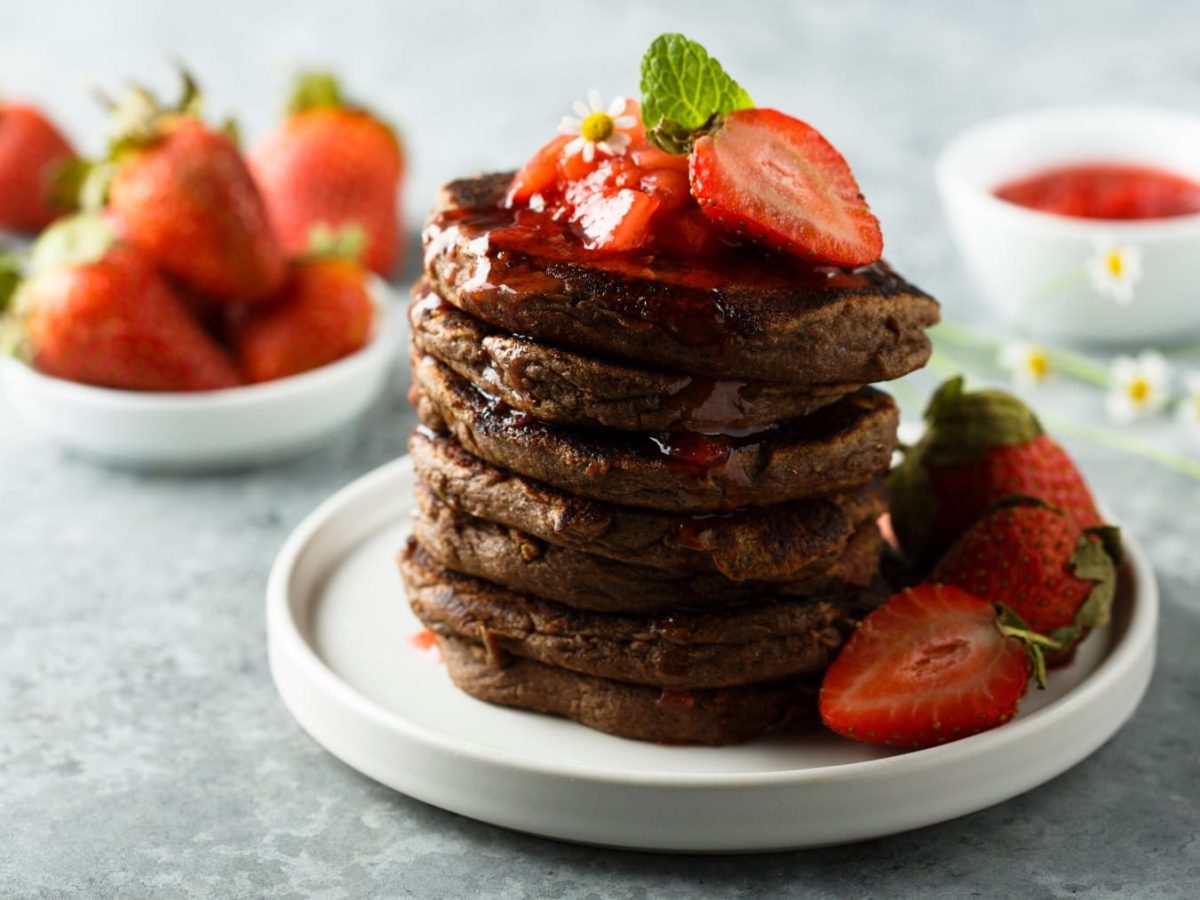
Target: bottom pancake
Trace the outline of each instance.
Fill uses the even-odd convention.
[[[678,690],[737,686],[760,682],[820,676],[877,594],[863,591],[852,598],[812,598],[749,604],[713,611],[682,611],[654,616],[619,615],[584,611],[516,592],[483,580],[450,572],[437,565],[416,541],[410,541],[398,560],[409,601],[416,616],[434,633],[483,643],[496,659],[511,654],[598,677]]]
[[[672,744],[722,745],[736,743],[780,729],[816,709],[816,686],[801,681],[679,693],[589,676],[518,657],[498,666],[482,644],[438,634],[438,644],[452,680],[461,690],[482,701],[568,718],[586,726],[621,737]]]

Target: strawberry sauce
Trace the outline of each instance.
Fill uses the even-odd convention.
[[[1005,183],[994,189],[994,196],[1029,209],[1078,218],[1112,220],[1143,220],[1168,218],[1200,213],[1200,183],[1161,169],[1140,165],[1113,163],[1089,163],[1057,167]]]

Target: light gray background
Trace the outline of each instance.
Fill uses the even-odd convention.
[[[1114,740],[1083,765],[1029,795],[959,821],[871,844],[758,858],[683,858],[607,852],[520,836],[462,819],[388,792],[333,760],[300,731],[277,700],[266,666],[262,608],[266,569],[292,525],[348,480],[400,454],[411,419],[399,371],[389,394],[357,425],[319,453],[274,468],[222,476],[149,477],[97,468],[23,433],[0,401],[0,896],[678,896],[837,895],[1185,897],[1200,883],[1200,663],[1199,486],[1165,470],[1085,444],[1071,444],[1101,496],[1149,548],[1165,591],[1159,667],[1142,710]],[[847,155],[884,225],[888,256],[911,278],[941,298],[951,319],[976,318],[975,295],[950,247],[932,189],[931,164],[939,145],[964,126],[1001,112],[1058,103],[1125,100],[1200,111],[1200,13],[1188,2],[641,2],[272,3],[260,2],[3,2],[0,11],[0,91],[44,102],[94,152],[104,120],[84,91],[92,83],[116,89],[129,77],[169,86],[168,54],[184,58],[208,86],[212,113],[237,112],[251,143],[271,124],[292,69],[309,60],[336,65],[352,89],[404,126],[412,163],[404,205],[415,223],[439,182],[456,174],[517,164],[547,137],[571,100],[593,85],[607,94],[636,91],[639,53],[662,30],[682,30],[706,43],[763,105],[777,106],[816,123]]]

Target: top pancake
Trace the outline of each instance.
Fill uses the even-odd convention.
[[[558,225],[534,210],[506,210],[501,202],[512,175],[503,173],[452,181],[443,188],[424,232],[426,272],[440,296],[466,312],[507,331],[582,352],[706,377],[753,379],[799,385],[863,383],[893,379],[923,366],[931,349],[924,329],[938,322],[938,303],[881,263],[854,271],[814,266],[798,259],[741,245],[717,256],[685,260],[634,254],[614,255],[585,251]]]

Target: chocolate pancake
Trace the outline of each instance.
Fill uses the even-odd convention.
[[[852,599],[814,598],[750,604],[714,611],[679,611],[657,616],[605,614],[580,610],[504,588],[487,581],[451,572],[437,566],[414,540],[401,553],[400,566],[413,611],[426,627],[439,635],[450,635],[484,644],[496,657],[508,653],[594,676],[678,690],[735,686],[799,677],[816,677],[827,667],[865,609],[864,592]]]
[[[931,350],[925,330],[939,320],[938,304],[882,263],[852,271],[811,265],[797,258],[743,244],[703,258],[672,259],[663,256],[613,255],[583,251],[564,226],[531,209],[505,210],[502,201],[512,174],[493,174],[449,182],[442,190],[424,232],[426,272],[440,295],[458,308],[503,330],[584,353],[719,379],[747,379],[796,384],[866,383],[899,377],[924,365]]]
[[[886,493],[878,481],[842,494],[767,507],[740,510],[724,515],[675,515],[610,504],[573,495],[487,463],[467,453],[453,439],[417,429],[410,438],[409,449],[419,481],[447,504],[467,515],[510,526],[549,543],[644,566],[679,572],[718,572],[733,580],[781,581],[794,579],[799,572],[831,565],[861,525],[873,521],[886,510]]]
[[[494,401],[432,357],[425,356],[414,367],[413,395],[421,423],[434,431],[451,433],[467,451],[485,460],[572,493],[614,503],[677,512],[724,512],[743,505],[762,506],[851,490],[877,478],[889,468],[899,413],[890,397],[867,387],[806,417],[734,437],[680,431],[649,435],[546,424]]]
[[[778,420],[806,415],[852,392],[863,385],[820,385],[801,387],[753,381],[716,380],[596,359],[492,328],[442,300],[425,280],[416,284],[409,312],[412,340],[416,353],[433,355],[461,377],[510,406],[548,422],[641,431],[761,428]]]
[[[816,686],[802,682],[787,682],[681,693],[594,677],[520,658],[502,667],[495,665],[482,645],[447,636],[438,636],[438,643],[452,681],[463,691],[485,702],[568,718],[586,726],[621,737],[672,744],[726,745],[741,742],[765,733],[781,730],[797,719],[816,710]]]
[[[413,534],[436,563],[452,571],[474,576],[579,609],[619,613],[654,613],[672,609],[725,607],[748,601],[845,593],[869,585],[878,574],[882,550],[882,536],[874,522],[865,523],[833,562],[798,572],[787,582],[732,581],[717,573],[669,571],[617,560],[551,544],[518,530],[457,513],[429,492],[418,488],[419,507],[413,518]]]

